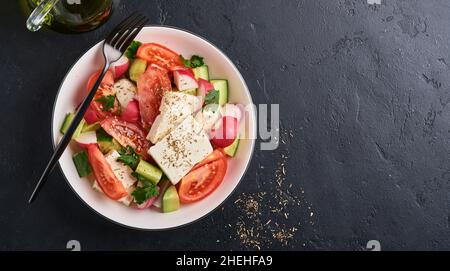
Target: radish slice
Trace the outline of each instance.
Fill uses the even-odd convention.
[[[80,147],[85,148],[90,145],[95,144],[97,143],[97,139],[96,132],[94,131],[91,131],[87,132],[80,134],[81,135],[74,140],[79,144]]]
[[[143,203],[138,205],[136,205],[138,209],[142,210],[145,209],[149,208],[155,201],[158,197],[159,196],[154,196]]]
[[[199,80],[198,78],[198,95],[202,97],[203,101],[209,91],[213,90],[214,88],[213,84],[212,84],[208,81],[200,78]]]
[[[125,56],[122,56],[122,57],[111,65],[111,69],[114,75],[114,79],[116,79],[120,77],[125,74],[126,71],[128,70],[130,63],[129,59]]]
[[[241,119],[243,114],[243,110],[242,105],[229,104],[225,104],[221,109],[222,116],[226,117],[227,116],[233,117],[237,119],[239,122]]]
[[[161,181],[159,185],[159,192],[160,192],[158,196],[157,195],[157,199],[153,202],[153,206],[158,207],[156,208],[161,208],[162,206],[162,201],[163,195],[168,187],[172,184],[171,183],[168,179],[165,179]]]
[[[127,106],[123,112],[121,116],[122,119],[128,122],[135,123],[137,123],[140,119],[140,115],[138,102],[134,99],[130,101]]]
[[[137,92],[137,88],[135,84],[129,80],[124,78],[115,82],[113,86],[113,89],[120,104],[122,108],[122,109],[127,107],[129,102],[135,98]]]
[[[198,84],[191,69],[187,69],[181,70],[181,69],[173,72],[174,77],[174,81],[178,89],[178,90],[182,91],[190,89],[198,88]]]
[[[156,200],[159,196],[159,192],[160,190],[158,186],[156,188],[158,191],[158,195],[155,196],[149,199],[141,204],[136,204],[137,209],[139,209],[141,210],[149,208]]]

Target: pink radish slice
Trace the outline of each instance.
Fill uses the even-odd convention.
[[[190,89],[198,88],[198,84],[191,69],[187,69],[181,70],[181,69],[173,72],[174,80],[175,83],[178,89],[178,90],[182,91]]]
[[[136,205],[138,209],[142,210],[145,209],[149,208],[155,201],[158,197],[158,196],[159,195],[155,196],[149,199],[143,203],[142,204],[138,204]],[[157,187],[158,192],[159,191],[159,187]]]
[[[214,89],[214,88],[213,84],[212,84],[206,80],[205,80],[201,78],[199,79],[198,80],[198,95],[202,96],[204,98],[208,92]]]
[[[225,104],[221,109],[222,116],[226,117],[227,116],[233,117],[235,118],[239,121],[241,120],[244,112],[244,109],[242,105],[238,104]]]
[[[149,208],[154,202],[157,198],[157,196],[151,198],[150,199],[143,203],[139,205],[137,205],[137,208],[141,210]]]
[[[237,136],[238,132],[238,121],[235,117],[225,116],[219,120],[219,124],[210,131],[212,141],[216,146],[224,148],[232,144]]]
[[[81,135],[74,140],[78,143],[78,144],[80,147],[85,148],[89,146],[90,145],[95,144],[97,143],[97,139],[96,132],[94,131],[91,131],[87,132],[80,134]]]
[[[127,106],[123,112],[121,116],[122,119],[128,122],[137,123],[140,119],[140,115],[138,102],[134,99],[130,101]]]
[[[122,56],[120,59],[112,64],[112,69],[114,76],[115,80],[125,74],[126,71],[128,70],[130,63],[129,59],[125,56]]]

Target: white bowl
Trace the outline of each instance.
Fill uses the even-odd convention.
[[[253,153],[256,135],[256,113],[252,106],[248,112],[248,128],[246,132],[249,139],[241,140],[236,157],[229,159],[228,168],[225,178],[217,190],[201,201],[188,205],[184,205],[177,211],[170,213],[162,213],[154,209],[138,210],[127,207],[120,203],[111,200],[102,194],[93,190],[90,182],[87,178],[80,179],[72,161],[72,156],[76,150],[72,147],[67,148],[59,161],[60,167],[70,186],[80,198],[84,202],[96,212],[106,218],[121,225],[137,229],[150,230],[167,229],[184,225],[199,219],[211,212],[222,203],[234,190],[244,175],[249,164]],[[249,91],[243,78],[235,66],[225,54],[205,39],[191,33],[171,27],[151,26],[143,28],[136,40],[144,42],[154,42],[162,44],[186,56],[197,54],[203,56],[209,67],[211,78],[225,78],[229,80],[230,99],[231,103],[253,104]],[[73,66],[67,74],[61,85],[56,98],[53,114],[52,131],[53,140],[55,145],[60,138],[59,129],[67,112],[73,111],[77,104],[82,100],[87,80],[92,73],[101,68],[103,61],[101,51],[101,41],[85,53]]]

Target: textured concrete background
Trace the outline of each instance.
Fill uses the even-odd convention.
[[[369,6],[366,1],[337,0],[211,1],[135,1],[122,1],[107,24],[96,31],[80,35],[64,35],[49,31],[27,32],[19,6],[11,3],[0,10],[0,70],[2,101],[0,109],[0,180],[0,249],[64,249],[68,240],[79,240],[83,249],[137,249],[158,250],[171,249],[208,250],[271,249],[364,250],[369,239],[379,240],[383,249],[450,249],[450,158],[450,68],[449,33],[450,3],[445,0],[385,0],[382,6]],[[219,209],[203,220],[183,228],[165,232],[142,232],[122,228],[103,219],[84,206],[68,187],[59,171],[55,171],[35,203],[28,207],[26,200],[51,150],[50,123],[53,101],[60,83],[72,63],[87,49],[102,38],[112,26],[136,9],[149,15],[152,24],[165,24],[184,28],[204,36],[223,50],[236,64],[247,81],[255,103],[280,103],[282,123],[280,148],[273,152],[257,151],[245,178],[231,198]]]

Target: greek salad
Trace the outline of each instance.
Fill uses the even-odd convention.
[[[189,204],[202,200],[216,190],[223,180],[227,170],[227,160],[235,156],[239,143],[239,124],[244,112],[242,106],[228,103],[229,89],[227,79],[210,79],[208,68],[202,56],[194,55],[187,58],[160,44],[133,41],[122,58],[113,64],[107,72],[98,89],[95,97],[84,116],[73,137],[77,150],[73,158],[74,165],[80,177],[88,177],[92,182],[92,187],[110,199],[134,208],[159,210],[163,212],[170,212],[178,210],[182,204]],[[74,112],[68,112],[59,131],[64,135],[74,116]],[[91,75],[87,83],[87,92],[91,89],[99,75],[100,71]]]

